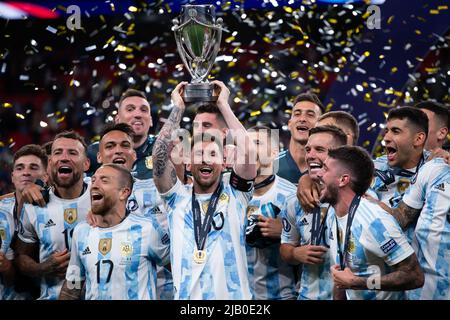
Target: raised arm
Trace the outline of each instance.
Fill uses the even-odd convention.
[[[172,147],[172,133],[178,128],[185,109],[185,105],[181,95],[187,82],[181,82],[174,89],[171,96],[172,102],[174,106],[167,120],[161,129],[152,151],[152,157],[154,166],[153,169],[153,175],[154,181],[159,193],[165,193],[171,189],[175,184],[177,180],[177,177],[175,168],[169,159],[170,151]]]
[[[238,138],[237,149],[237,158],[234,167],[235,173],[240,177],[247,180],[253,180],[256,176],[256,148],[253,142],[248,136],[247,132],[243,125],[239,121],[233,112],[228,102],[230,92],[223,82],[217,80],[212,82],[218,88],[219,94],[217,102],[217,106],[223,116],[233,138],[234,139]]]

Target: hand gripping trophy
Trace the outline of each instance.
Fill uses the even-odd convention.
[[[183,5],[181,13],[178,18],[173,20],[173,25],[172,29],[174,32],[178,51],[184,63],[192,78],[191,82],[185,87],[183,99],[186,103],[201,102],[212,102],[217,100],[217,96],[214,96],[214,85],[208,83],[207,78],[220,48],[222,32],[222,18],[215,19],[215,7],[212,5]]]

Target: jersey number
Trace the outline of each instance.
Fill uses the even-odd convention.
[[[70,229],[66,229],[62,232],[64,235],[65,243],[65,247],[66,245],[67,250],[71,250],[70,249],[71,240],[73,236],[74,228]]]
[[[97,267],[97,283],[100,283],[100,279],[101,267],[102,264],[106,264],[110,267],[109,268],[108,274],[106,279],[106,283],[109,283],[112,273],[114,266],[113,262],[110,260],[100,260],[95,264]]]

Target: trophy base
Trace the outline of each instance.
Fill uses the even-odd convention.
[[[205,102],[213,102],[217,101],[218,97],[214,95],[214,85],[210,83],[200,83],[194,84],[190,83],[185,86],[184,91],[183,98],[184,102],[188,103]]]

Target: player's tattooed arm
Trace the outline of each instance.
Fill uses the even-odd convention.
[[[64,277],[70,258],[70,252],[66,249],[60,252],[55,252],[46,260],[40,263],[35,261],[33,257],[37,244],[28,244],[18,239],[17,250],[16,265],[21,272],[31,277],[52,276],[62,278]]]
[[[153,174],[155,185],[160,193],[164,193],[170,190],[175,184],[177,180],[176,171],[174,166],[169,159],[170,152],[173,147],[172,134],[179,126],[185,107],[184,103],[181,97],[185,82],[182,82],[175,88],[172,94],[172,101],[174,106],[169,117],[160,131],[160,132],[153,148],[152,154],[153,162]]]
[[[402,201],[401,200],[398,207],[396,208],[391,208],[390,213],[394,216],[401,227],[404,230],[418,217],[421,211],[421,209],[415,209],[410,207]]]
[[[398,291],[409,290],[417,288],[422,287],[424,283],[424,274],[418,262],[416,255],[412,254],[407,258],[392,267],[394,271],[381,277],[380,282],[381,290],[388,291]]]
[[[332,266],[331,271],[333,278],[334,284],[337,289],[369,290],[398,291],[410,290],[423,286],[424,280],[424,275],[421,269],[415,254],[413,253],[407,258],[393,266],[392,265],[393,271],[382,276],[375,274],[368,278],[356,276],[347,266],[343,271],[338,265]]]
[[[67,280],[65,280],[61,289],[59,297],[59,300],[81,300],[82,296],[82,288],[84,287],[83,283],[77,283],[70,285],[74,288],[71,289],[69,288]]]

